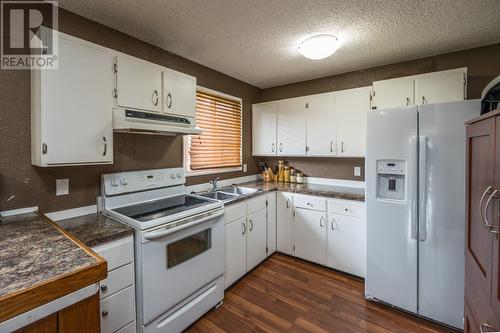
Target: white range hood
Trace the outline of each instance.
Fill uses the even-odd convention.
[[[202,130],[196,126],[196,120],[191,118],[173,115],[163,114],[155,112],[140,111],[136,110],[120,108],[113,108],[113,128],[114,132],[156,135],[164,135],[173,136],[180,135],[201,134]]]

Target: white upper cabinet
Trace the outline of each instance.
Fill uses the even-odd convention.
[[[467,68],[454,69],[411,76],[373,82],[373,105],[378,109],[426,104],[466,100],[466,86]]]
[[[340,91],[335,92],[335,105],[337,129],[337,156],[344,157],[361,157],[365,156],[366,146],[366,137],[367,115],[370,109],[370,99],[371,87],[363,87],[359,88]]]
[[[335,114],[335,93],[324,93],[326,94],[321,94],[309,96],[306,106],[306,122],[307,126],[306,130],[307,140],[307,156],[335,156],[337,151]]]
[[[113,162],[112,95],[113,83],[113,56],[90,43],[81,41],[75,38],[67,38],[60,35],[59,40],[59,57],[57,70],[31,70],[31,80],[32,164],[42,166],[105,164]]]
[[[162,100],[163,105],[162,109],[164,113],[179,115],[192,118],[195,118],[196,114],[196,78],[179,72],[167,69],[163,69],[163,93]]]
[[[116,105],[126,108],[131,108],[149,111],[160,112],[162,108],[161,96],[162,80],[162,72],[163,68],[154,64],[127,56],[118,55],[116,59]]]
[[[306,100],[303,98],[294,98],[277,102],[278,113],[277,122],[277,140],[278,156],[306,156],[306,115],[305,108]]]
[[[415,77],[415,89],[416,103],[417,105],[466,100],[466,85],[467,69],[465,68],[451,70],[438,72],[420,75]]]
[[[414,105],[414,81],[413,77],[404,77],[400,78],[378,81],[373,82],[373,106],[379,109],[408,106]]]
[[[277,103],[265,103],[263,104],[254,104],[252,107],[252,153],[256,156],[275,156],[277,152],[276,138],[277,134]]]

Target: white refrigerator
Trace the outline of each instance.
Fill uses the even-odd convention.
[[[464,122],[480,114],[480,100],[464,101],[368,111],[366,168],[367,236],[366,299],[382,302],[456,328],[463,329],[464,283],[465,189],[466,134]]]

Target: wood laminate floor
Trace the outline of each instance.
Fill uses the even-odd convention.
[[[213,309],[185,331],[190,333],[223,332],[235,333],[254,332],[399,332],[456,332],[413,316],[373,302],[368,302],[364,297],[364,284],[363,280],[294,258],[279,254],[274,254],[226,291],[224,303],[219,309]]]

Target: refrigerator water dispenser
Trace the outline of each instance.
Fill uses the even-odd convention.
[[[377,177],[378,179],[377,198],[401,201],[405,200],[406,165],[406,161],[396,160],[377,160]]]

